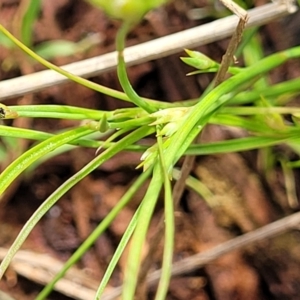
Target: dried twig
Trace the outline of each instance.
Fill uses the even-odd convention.
[[[234,55],[237,48],[242,38],[242,35],[248,20],[248,16],[247,12],[232,1],[230,0],[221,0],[224,5],[225,5],[238,16],[239,16],[240,20],[239,21],[236,29],[230,41],[225,54],[222,59],[222,60],[219,71],[217,72],[214,83],[215,86],[219,85],[225,79],[226,73],[229,67],[234,60]]]
[[[56,272],[57,273],[63,267],[63,263],[47,254],[36,253],[31,251],[20,250],[13,259],[11,266],[17,273],[33,281],[43,285],[49,283]],[[83,271],[73,267],[68,272],[65,277],[60,280],[55,286],[55,290],[60,292],[63,294],[78,300],[93,299],[98,285],[97,281],[89,276]],[[0,247],[0,260],[4,258],[8,250]]]

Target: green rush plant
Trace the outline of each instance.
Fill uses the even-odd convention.
[[[55,133],[51,133],[0,125],[0,135],[4,137],[23,138],[37,141],[32,147],[12,162],[0,175],[0,200],[7,189],[23,172],[50,157],[77,147],[97,148],[98,154],[90,162],[67,180],[43,202],[24,226],[0,265],[0,279],[32,229],[53,205],[76,184],[116,154],[124,150],[140,152],[142,163],[138,166],[144,170],[112,210],[83,243],[65,264],[63,268],[41,292],[36,299],[41,300],[46,298],[70,267],[74,265],[108,227],[117,215],[128,203],[146,180],[151,179],[148,188],[122,238],[112,258],[96,293],[95,299],[100,299],[111,276],[129,240],[131,240],[123,284],[122,300],[132,300],[136,291],[141,261],[141,254],[156,203],[162,190],[164,191],[165,235],[162,263],[162,275],[159,282],[155,299],[162,300],[166,298],[171,275],[175,228],[171,180],[178,180],[181,172],[176,169],[176,164],[181,157],[188,155],[205,155],[268,148],[283,143],[289,146],[299,155],[300,129],[299,120],[300,108],[286,106],[300,91],[300,79],[298,78],[275,84],[268,84],[268,72],[290,60],[300,57],[300,47],[291,48],[265,57],[261,56],[261,47],[257,32],[246,32],[243,48],[238,50],[244,57],[245,67],[230,67],[228,72],[232,75],[216,87],[211,86],[197,99],[192,99],[172,104],[140,97],[133,89],[128,78],[123,53],[127,33],[150,10],[164,4],[165,0],[123,1],[89,0],[92,4],[105,10],[106,14],[123,21],[115,41],[118,54],[118,78],[125,93],[113,90],[72,74],[46,61],[18,40],[0,24],[0,32],[9,40],[24,51],[31,57],[45,66],[91,89],[124,101],[132,102],[136,107],[104,111],[61,105],[32,105],[0,106],[0,118],[5,119],[22,117],[68,119],[80,121],[78,126]],[[194,143],[195,139],[207,124],[215,124],[243,129],[249,133],[247,137],[204,144]],[[187,56],[181,60],[198,70],[192,73],[217,72],[221,65],[197,51],[186,50]],[[207,193],[198,180],[190,176],[186,181],[187,185],[205,198]],[[152,134],[156,134],[156,143],[145,146],[137,142]],[[286,114],[291,115],[294,121],[288,123],[283,119]],[[285,163],[285,168],[293,168],[300,164]],[[104,141],[99,141],[99,136],[110,136]]]

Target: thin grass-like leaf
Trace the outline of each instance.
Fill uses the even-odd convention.
[[[27,151],[11,163],[0,175],[0,195],[2,195],[9,185],[27,168],[38,159],[42,157],[46,154],[73,140],[77,139],[83,136],[90,134],[93,131],[85,126],[70,130],[55,136],[51,137],[32,148]]]
[[[290,135],[274,137],[249,137],[237,139],[223,141],[211,143],[196,145],[192,145],[187,149],[186,154],[191,155],[205,155],[226,153],[244,151],[258,149],[265,147],[277,145],[284,143],[292,143],[290,142],[298,143],[300,142],[299,133],[294,135]]]
[[[68,270],[71,267],[82,257],[95,242],[99,237],[108,227],[115,218],[124,207],[129,202],[145,181],[149,177],[151,173],[151,168],[149,171],[141,174],[129,188],[126,192],[118,202],[108,214],[95,229],[85,240],[81,246],[76,250],[64,265],[62,269],[55,276],[39,294],[36,298],[36,300],[42,300],[46,298],[53,289],[55,285],[64,275]],[[104,276],[102,281],[104,282],[107,275]],[[112,264],[119,259],[111,261]],[[104,290],[105,284],[103,288]],[[110,276],[107,277],[110,278]]]
[[[9,106],[9,108],[17,112],[20,117],[41,118],[49,118],[68,119],[81,120],[90,119],[99,121],[103,116],[104,112],[110,117],[112,113],[105,112],[103,111],[84,108],[64,105],[18,105],[16,106]]]
[[[137,221],[139,217],[140,207],[138,207],[135,212],[126,230],[122,236],[121,240],[110,261],[106,271],[102,279],[95,295],[95,300],[101,300],[102,297],[105,289],[112,274],[115,269],[115,268],[129,241],[136,227]],[[151,169],[148,170],[152,171]]]
[[[33,1],[27,1],[26,4],[27,6],[25,14],[23,16],[21,27],[21,39],[24,44],[29,47],[32,47],[33,27],[35,21],[37,20],[39,11],[40,11],[41,5],[42,0],[37,0]]]
[[[143,198],[138,217],[136,228],[133,234],[130,246],[130,250],[128,254],[127,263],[125,268],[123,290],[122,294],[123,300],[133,300],[137,283],[141,260],[142,247],[145,241],[147,232],[152,215],[163,183],[163,179],[159,163],[155,163],[153,171],[153,176],[148,188],[146,194]]]
[[[161,170],[163,174],[164,182],[164,192],[165,214],[165,232],[164,247],[162,268],[162,272],[157,291],[155,298],[155,300],[165,300],[167,293],[171,277],[172,262],[173,256],[174,247],[175,229],[174,210],[174,206],[172,194],[172,190],[170,180],[169,173],[166,167],[162,144],[162,140],[161,136],[158,136],[158,144],[159,154],[160,160]]]

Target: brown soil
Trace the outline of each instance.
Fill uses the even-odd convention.
[[[176,240],[175,261],[208,249],[240,234],[251,231],[299,209],[298,205],[291,210],[286,199],[283,175],[280,166],[267,175],[261,170],[259,162],[263,157],[263,153],[255,151],[243,153],[198,158],[192,172],[215,194],[212,200],[221,204],[213,208],[191,190],[186,190],[176,213]],[[167,300],[241,299],[299,299],[300,289],[300,278],[299,233],[294,231],[248,248],[228,254],[204,267],[172,279]],[[109,161],[75,187],[54,206],[33,231],[23,248],[27,250],[46,254],[60,261],[66,261],[74,251],[111,209],[139,173],[135,168],[139,161],[139,155],[134,153],[123,153]],[[68,178],[94,157],[94,150],[77,149],[69,153],[55,157],[19,179],[9,191],[0,205],[0,247],[9,247],[23,225],[47,196]],[[100,32],[102,42],[83,54],[67,58],[57,57],[52,62],[61,65],[114,50],[114,38],[119,24],[108,20],[103,14],[82,1],[68,0],[44,1],[42,12],[34,27],[34,43],[55,39],[78,41],[89,34]],[[129,68],[129,74],[133,85],[142,96],[172,101],[197,97],[205,88],[211,79],[210,75],[186,77],[190,69],[179,60],[183,52],[169,57]],[[200,0],[178,1],[155,13],[155,17],[145,21],[130,34],[128,45],[136,44],[198,25],[201,21],[191,21],[187,16],[187,10],[204,5],[205,1]],[[8,103],[63,104],[110,110],[120,107],[124,107],[124,103],[96,93],[74,83],[69,83],[62,86],[52,87],[38,93],[9,101]],[[142,190],[130,206],[126,208],[76,266],[86,274],[98,283],[142,195]],[[299,14],[268,25],[260,30],[266,54],[299,44]],[[33,300],[42,286],[12,268],[0,283],[1,290],[15,299]],[[30,64],[17,50],[14,54],[0,47],[0,62],[7,61],[8,56],[15,59],[14,67],[0,71],[0,80],[6,79],[40,70],[42,66]],[[17,34],[18,22],[17,15],[22,9],[18,0],[3,0],[0,12],[0,20],[8,29]],[[33,128],[50,132],[76,124],[70,121],[39,120],[16,120],[16,126]],[[197,49],[220,61],[226,48],[227,40]],[[202,138],[206,140],[224,139],[235,134],[214,126],[208,126]],[[288,64],[272,74],[273,80],[280,81],[300,75],[293,64]],[[109,87],[120,89],[115,71],[91,79]],[[122,259],[109,286],[121,285],[124,262]],[[153,235],[163,207],[158,206],[148,235]],[[138,299],[153,299],[155,288],[150,288],[147,292],[140,288]],[[151,270],[160,265],[162,246],[157,246]],[[276,151],[292,158],[294,154],[284,147],[277,147]],[[48,299],[71,299],[61,293],[55,292]],[[21,151],[29,147],[30,142],[20,141],[16,147]],[[11,155],[11,159],[19,154],[15,150]],[[296,183],[300,173],[294,172]],[[9,162],[1,162],[2,169]],[[299,195],[299,186],[295,186]],[[152,245],[146,245],[145,251]]]

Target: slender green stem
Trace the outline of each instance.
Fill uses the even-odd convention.
[[[34,37],[33,30],[34,22],[38,19],[38,15],[40,11],[42,2],[41,0],[36,0],[34,1],[30,1],[25,3],[26,8],[25,6],[21,11],[21,18],[22,18],[20,26],[21,31],[20,34],[22,42],[27,46],[32,46]]]
[[[211,208],[213,205],[213,204],[210,200],[214,195],[207,187],[207,186],[198,179],[190,175],[186,178],[185,185],[193,190],[205,200],[209,205]],[[172,172],[172,175],[175,180],[179,180],[181,176],[181,170],[176,169],[174,168]]]
[[[158,135],[158,145],[159,153],[161,168],[163,174],[164,182],[164,192],[165,214],[165,231],[164,248],[162,268],[162,272],[157,291],[155,298],[155,300],[165,300],[167,293],[171,276],[172,262],[173,258],[174,244],[175,228],[174,211],[174,207],[172,194],[172,190],[168,171],[165,164],[165,159],[163,151],[162,141],[162,137]]]
[[[243,50],[243,54],[244,62],[246,66],[250,66],[256,63],[261,60],[265,56],[263,52],[263,50],[260,39],[258,34],[256,34],[252,36],[252,37],[244,48]],[[268,82],[268,77],[264,74],[258,81],[254,83],[254,88],[256,89],[258,88],[267,90],[269,85]]]
[[[225,107],[221,109],[221,113],[223,114],[244,115],[259,115],[264,114],[262,115],[269,114],[300,114],[300,108],[298,107],[293,107],[289,106],[285,107],[275,107],[277,106],[261,107],[246,106],[244,107]]]
[[[16,106],[9,106],[9,108],[17,112],[20,117],[41,118],[51,118],[72,119],[83,120],[90,119],[99,121],[103,117],[104,113],[110,118],[112,116],[112,112],[109,112],[72,106],[62,105],[18,105]]]
[[[278,145],[283,143],[287,143],[291,142],[298,143],[300,142],[299,133],[294,135],[290,135],[274,137],[249,137],[237,139],[223,141],[205,144],[196,145],[192,145],[186,150],[186,155],[208,155],[225,153],[245,151],[256,149],[264,148],[265,147]]]
[[[146,194],[143,198],[137,222],[137,225],[132,238],[128,255],[127,262],[125,270],[122,297],[123,300],[133,300],[137,283],[141,260],[142,247],[144,243],[151,218],[162,186],[163,180],[160,164],[156,163],[154,166],[152,179],[147,190]]]
[[[117,35],[116,40],[116,47],[118,54],[118,64],[117,68],[118,76],[120,83],[124,91],[130,100],[137,106],[142,108],[149,113],[156,112],[157,108],[150,104],[139,96],[132,87],[128,77],[124,57],[125,42],[127,34],[131,27],[131,24],[125,21],[120,28]]]
[[[262,97],[268,97],[276,99],[275,104],[283,103],[288,102],[284,99],[290,100],[294,94],[295,95],[299,94],[300,90],[300,78],[296,78],[269,86],[268,89],[262,88],[264,89],[258,89],[242,91],[237,94],[232,96],[228,103],[230,105],[236,105],[249,104],[254,102],[258,100]],[[180,102],[180,107],[181,106],[190,106],[194,105],[199,102],[199,99],[194,99],[190,100],[186,100],[185,102]],[[284,101],[279,98],[277,101],[278,97],[282,97]],[[202,97],[203,99],[203,94]]]
[[[31,140],[42,141],[55,136],[52,134],[40,131],[28,129],[21,128],[17,128],[13,127],[0,125],[0,137],[8,137],[28,139]],[[90,139],[84,138],[76,139],[71,141],[67,143],[69,145],[86,147],[93,148],[97,148],[101,146],[106,142],[102,141],[98,141],[91,139],[94,138],[100,138],[106,135],[99,133],[94,132],[92,138],[89,134]],[[140,147],[136,145],[131,145],[128,149],[136,150]],[[107,148],[112,145],[109,143],[103,147]],[[141,151],[146,148],[142,147]]]
[[[277,99],[279,97],[285,95],[289,96],[290,99],[292,94],[299,94],[300,90],[300,80],[299,78],[295,78],[287,81],[270,86],[266,89],[266,88],[261,89],[257,89],[250,91],[244,91],[238,94],[232,98],[229,102],[230,105],[240,105],[245,104],[252,103],[258,100],[262,97],[267,98],[265,97],[273,98]],[[275,101],[275,103],[281,101],[279,100],[280,101]]]

